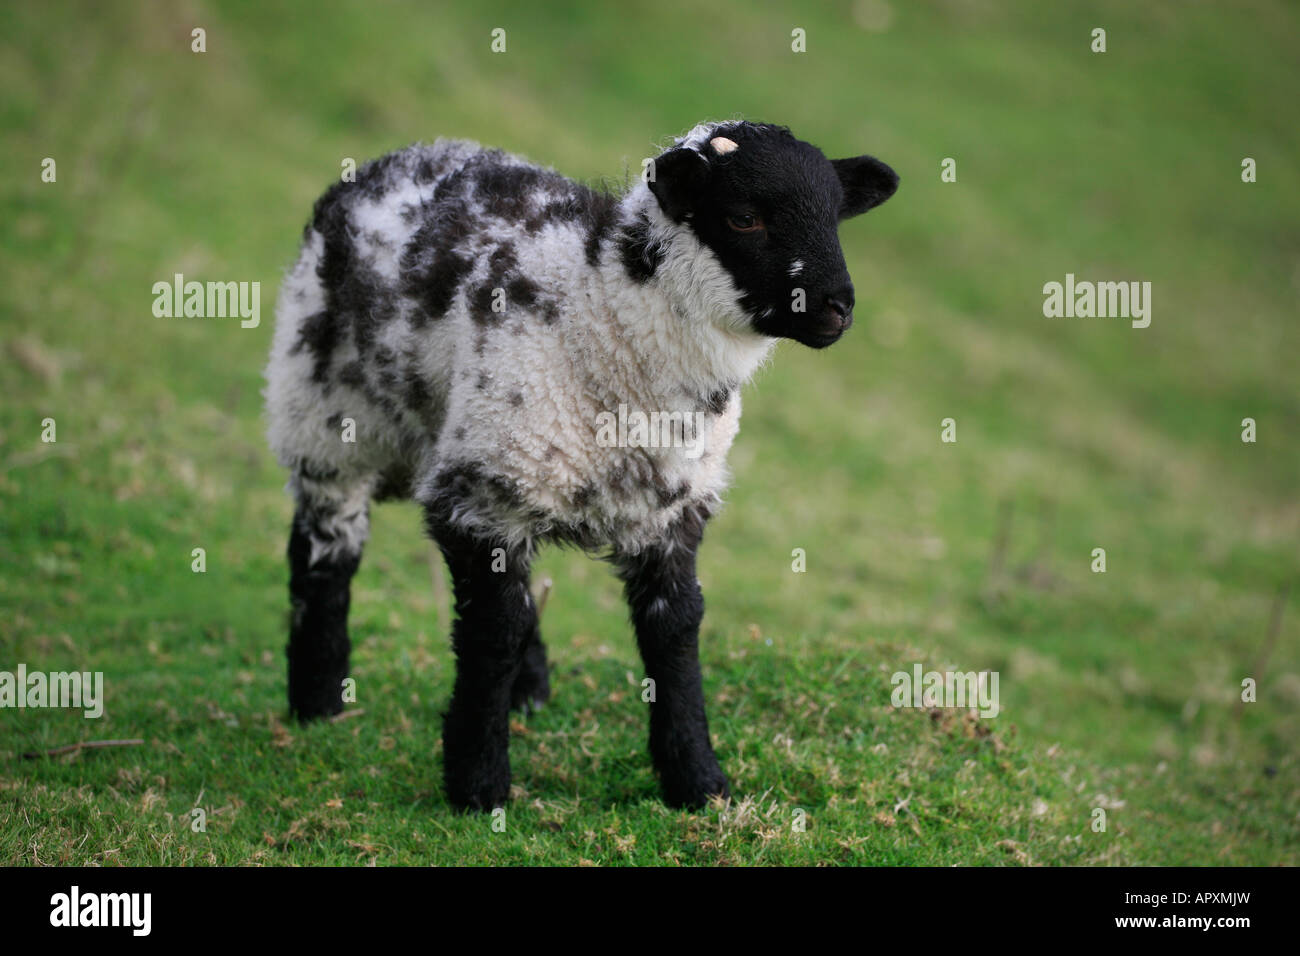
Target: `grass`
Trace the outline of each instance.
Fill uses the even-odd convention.
[[[1270,655],[1256,671],[1280,588],[1297,581],[1300,404],[1295,381],[1300,137],[1292,121],[1300,16],[1289,4],[1251,0],[1229,14],[1213,5],[895,3],[812,5],[665,2],[650,6],[361,3],[306,9],[195,1],[188,4],[27,2],[0,7],[0,395],[0,669],[104,671],[107,714],[0,709],[0,862],[8,864],[1295,864],[1300,823],[1300,669],[1294,589]],[[286,723],[284,689],[287,497],[262,435],[259,392],[274,291],[314,200],[350,156],[360,161],[412,140],[457,134],[510,148],[581,178],[622,177],[666,134],[733,113],[785,123],[833,155],[872,151],[902,173],[898,197],[841,231],[859,297],[859,326],[837,347],[817,354],[787,343],[747,392],[728,506],[707,533],[700,568],[708,605],[701,641],[713,732],[736,798],[694,815],[664,809],[646,756],[638,661],[615,580],[582,555],[545,551],[537,569],[557,582],[543,622],[555,667],[553,705],[514,726],[515,795],[500,833],[488,817],[453,815],[440,792],[440,712],[451,690],[445,590],[412,506],[381,506],[353,598],[358,717],[305,730]],[[1001,714],[992,720],[890,707],[890,674],[914,665],[1000,672]],[[1041,287],[1067,274],[1153,282],[1153,322],[1043,318]],[[173,275],[262,282],[264,322],[153,318],[151,285]],[[80,740],[131,737],[144,745],[29,761],[19,755]],[[1259,679],[1258,702],[1235,707],[1245,676]],[[1089,52],[1092,27],[1108,29],[1108,53]],[[807,29],[808,53],[789,52],[793,27]],[[489,31],[507,29],[507,53],[490,53]],[[192,27],[207,29],[207,53],[190,52]],[[957,159],[957,183],[939,181],[942,158]],[[944,417],[958,420],[958,442],[939,441]],[[1258,161],[1258,183],[1240,181],[1244,156]],[[1090,572],[1092,548],[1106,548],[1107,573]],[[1258,421],[1257,443],[1239,440],[1244,417]],[[39,180],[45,156],[57,159],[57,183]],[[45,417],[57,421],[57,444],[39,441]],[[206,549],[207,573],[190,571],[194,547]],[[807,573],[791,572],[792,549],[807,551]]]

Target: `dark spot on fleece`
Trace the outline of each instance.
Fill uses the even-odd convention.
[[[562,177],[531,166],[513,165],[504,161],[504,155],[498,151],[490,158],[498,161],[485,160],[475,165],[475,195],[487,215],[515,223],[527,222],[535,198],[539,192],[539,187],[549,179],[563,181]]]
[[[712,392],[702,398],[700,410],[708,412],[714,415],[721,415],[729,404],[731,396],[731,388],[724,386]]]
[[[510,393],[508,397],[509,403],[514,407],[519,407],[523,405],[524,401],[524,397],[521,391],[515,390]]]
[[[601,243],[608,236],[614,225],[618,199],[607,194],[593,192],[591,201],[588,205],[583,218],[586,228],[586,237],[584,251],[587,264],[593,267],[599,264]]]
[[[443,178],[435,188],[427,208],[436,209],[449,203],[454,200],[462,203],[468,198],[475,181],[475,169],[477,165],[491,158],[493,154],[500,154],[499,150],[485,150],[465,158],[461,165]]]
[[[426,185],[434,181],[440,174],[444,168],[442,164],[436,163],[427,153],[419,157],[411,171],[412,181],[417,185]]]
[[[369,355],[374,346],[375,339],[380,329],[397,315],[396,297],[391,289],[370,268],[358,273],[358,289],[364,280],[365,287],[364,297],[356,300],[356,307],[351,316],[356,345],[363,355]]]
[[[516,268],[518,263],[514,245],[510,242],[504,242],[495,249],[489,258],[489,269],[492,274],[503,276]]]
[[[543,320],[546,325],[552,325],[556,323],[560,316],[560,309],[557,303],[553,300],[547,300],[542,307],[542,312]]]
[[[439,241],[426,257],[430,260],[426,267],[410,273],[405,288],[406,293],[416,299],[423,309],[423,314],[417,313],[412,316],[412,325],[417,329],[422,328],[426,319],[440,319],[446,315],[459,288],[473,268],[473,261],[452,251],[450,242],[444,239]],[[418,232],[413,244],[421,237]]]
[[[340,180],[333,183],[315,202],[311,219],[304,229],[304,241],[308,240],[313,229],[325,236],[341,223],[346,214],[346,208],[355,189],[355,184],[344,182]]]
[[[584,485],[575,491],[573,497],[574,505],[579,508],[585,507],[594,497],[596,493],[596,488],[591,485]]]
[[[340,382],[353,388],[362,389],[366,388],[366,379],[363,368],[360,362],[354,360],[344,365],[338,372],[338,378]]]
[[[665,508],[671,505],[676,499],[677,492],[669,489],[666,481],[659,470],[655,467],[652,478],[652,486],[660,508]],[[680,485],[678,490],[685,494]]]
[[[629,462],[627,458],[621,458],[611,470],[608,476],[608,482],[611,487],[620,491],[624,490],[629,472]]]
[[[374,229],[368,230],[364,233],[366,242],[371,246],[390,252],[394,252],[395,238],[380,230]]]
[[[419,330],[428,319],[440,319],[446,315],[458,290],[473,268],[473,257],[460,251],[460,247],[470,239],[483,224],[458,192],[464,188],[466,181],[463,168],[442,181],[437,188],[431,201],[421,206],[422,221],[406,248],[401,261],[401,271],[405,277],[402,292],[420,304],[423,311],[412,316],[412,325]]]
[[[616,199],[607,193],[574,182],[551,170],[511,163],[499,150],[481,154],[482,160],[474,165],[475,199],[481,203],[484,214],[521,225],[528,235],[535,235],[549,222],[583,222],[590,233],[592,223],[614,207]]]
[[[621,496],[635,499],[644,498],[649,492],[659,507],[666,508],[689,494],[689,485],[683,482],[675,488],[670,488],[655,460],[643,450],[639,449],[619,459],[608,474],[607,485]]]
[[[461,441],[465,440],[467,433],[465,426],[458,426],[453,433],[456,440]]]
[[[663,486],[657,487],[658,500],[661,508],[666,508],[683,499],[689,494],[690,486],[688,482],[683,481],[675,488],[670,491]]]
[[[362,165],[357,171],[355,187],[369,200],[377,200],[392,190],[397,181],[409,178],[412,159],[411,150],[407,149],[383,155]]]
[[[651,242],[649,221],[642,215],[621,229],[618,239],[618,248],[625,272],[636,282],[644,283],[654,275],[663,259],[663,252],[658,245]]]
[[[668,493],[667,485],[654,462],[643,449],[634,449],[618,460],[609,473],[608,480],[609,487],[625,498],[642,498],[647,491],[654,490],[660,498]]]
[[[527,310],[535,304],[540,287],[530,279],[517,273],[517,258],[513,244],[505,242],[493,252],[488,262],[488,277],[467,297],[472,317],[481,325],[498,324],[505,313],[492,308],[502,295],[511,306],[519,306]]]
[[[434,399],[427,383],[415,368],[409,367],[404,370],[402,381],[402,389],[403,397],[409,409],[422,413],[428,409],[433,403]]]
[[[488,471],[479,462],[461,461],[447,465],[436,474],[431,490],[433,495],[426,505],[429,518],[444,522],[451,522],[456,511],[468,505],[471,509],[497,513],[506,512],[521,513],[530,519],[540,521],[546,518],[545,513],[529,505],[514,481],[500,474]],[[437,524],[432,524],[430,531],[436,533]]]
[[[297,341],[291,349],[291,354],[296,354],[305,346],[313,356],[313,380],[319,383],[326,382],[333,353],[339,342],[342,330],[334,315],[327,310],[313,314],[302,320]]]
[[[477,379],[476,388],[479,390],[486,390],[489,383],[490,379],[486,372],[480,371]]]
[[[525,222],[524,226],[529,235],[535,235],[545,225],[550,222],[573,222],[582,217],[582,199],[578,194],[572,193],[561,198],[552,200],[542,207],[540,211],[529,217]]]
[[[341,428],[343,415],[340,413],[335,413],[326,418],[326,427],[332,430],[337,430]]]
[[[525,276],[516,275],[510,279],[507,289],[507,293],[511,303],[516,304],[524,308],[531,308],[536,302],[541,288],[537,283]]]
[[[292,353],[307,349],[313,357],[313,380],[325,383],[334,352],[343,339],[346,318],[337,307],[338,290],[348,282],[348,275],[353,266],[353,245],[348,233],[347,208],[351,193],[346,183],[336,182],[315,203],[311,220],[304,230],[304,242],[309,242],[312,229],[321,234],[323,249],[316,271],[327,297],[327,307],[303,320]]]
[[[326,311],[338,328],[328,339],[316,338],[317,345],[328,341],[331,351],[339,345],[343,329],[351,327],[358,350],[364,355],[368,352],[378,328],[396,315],[396,305],[392,290],[376,273],[371,263],[358,255],[349,214],[356,192],[345,188],[354,184],[336,183],[316,202],[311,226],[323,237],[323,251],[316,271],[326,295]],[[318,367],[327,367],[331,357],[311,345]],[[387,168],[379,161],[365,166],[367,170]],[[383,242],[383,236],[370,236],[372,242]],[[364,181],[359,175],[357,185]]]
[[[389,391],[378,391],[367,378],[362,362],[354,359],[343,365],[337,372],[336,377],[338,382],[357,390],[389,419],[399,418],[401,412]]]
[[[558,452],[558,448],[553,443],[549,443],[543,454],[543,460],[548,461],[552,460]]]
[[[403,371],[400,389],[400,395],[408,412],[417,419],[425,431],[431,436],[436,437],[443,427],[446,410],[444,405],[433,393],[417,366],[413,364],[405,367]]]
[[[473,288],[467,295],[467,302],[471,316],[475,322],[481,325],[486,325],[501,321],[502,313],[494,311],[492,307],[496,298],[496,290],[501,287],[494,284],[493,278],[489,277],[487,281]]]
[[[339,317],[341,324],[352,329],[354,341],[359,352],[364,355],[369,354],[379,329],[396,315],[396,303],[392,291],[377,274],[370,264],[353,255],[351,269],[339,283],[327,289],[329,311]]]

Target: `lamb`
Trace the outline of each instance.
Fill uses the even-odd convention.
[[[318,199],[297,261],[282,285],[265,393],[271,446],[289,475],[296,506],[288,547],[292,612],[287,652],[289,711],[303,722],[341,712],[349,659],[349,588],[367,538],[369,502],[401,497],[421,504],[427,531],[446,559],[454,590],[456,679],[443,727],[445,789],[454,808],[487,810],[502,806],[509,795],[508,713],[538,707],[550,697],[548,666],[529,583],[531,558],[543,542],[574,545],[610,560],[623,583],[639,650],[655,690],[649,717],[649,749],[667,804],[694,809],[730,791],[710,741],[697,651],[703,601],[695,572],[697,548],[728,480],[725,459],[740,422],[740,390],[783,336],[818,349],[837,341],[851,325],[855,294],[837,236],[838,223],[884,202],[897,189],[897,174],[870,155],[833,161],[780,126],[734,121],[700,124],[652,159],[644,176],[620,193],[590,188],[507,153],[459,140],[412,146],[369,163]],[[667,415],[666,441],[646,442],[643,429],[601,427],[618,414]]]

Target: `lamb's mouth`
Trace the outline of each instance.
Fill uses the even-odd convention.
[[[853,318],[851,313],[844,316],[833,314],[815,328],[805,331],[798,339],[805,344],[813,348],[819,349],[824,348],[838,341],[852,325]]]
[[[815,349],[820,349],[828,347],[838,341],[843,336],[843,330],[839,331],[824,333],[811,333],[801,340],[806,345]]]

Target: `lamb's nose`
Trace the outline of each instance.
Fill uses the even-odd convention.
[[[827,295],[826,305],[837,318],[846,324],[850,321],[855,300],[852,286]]]

